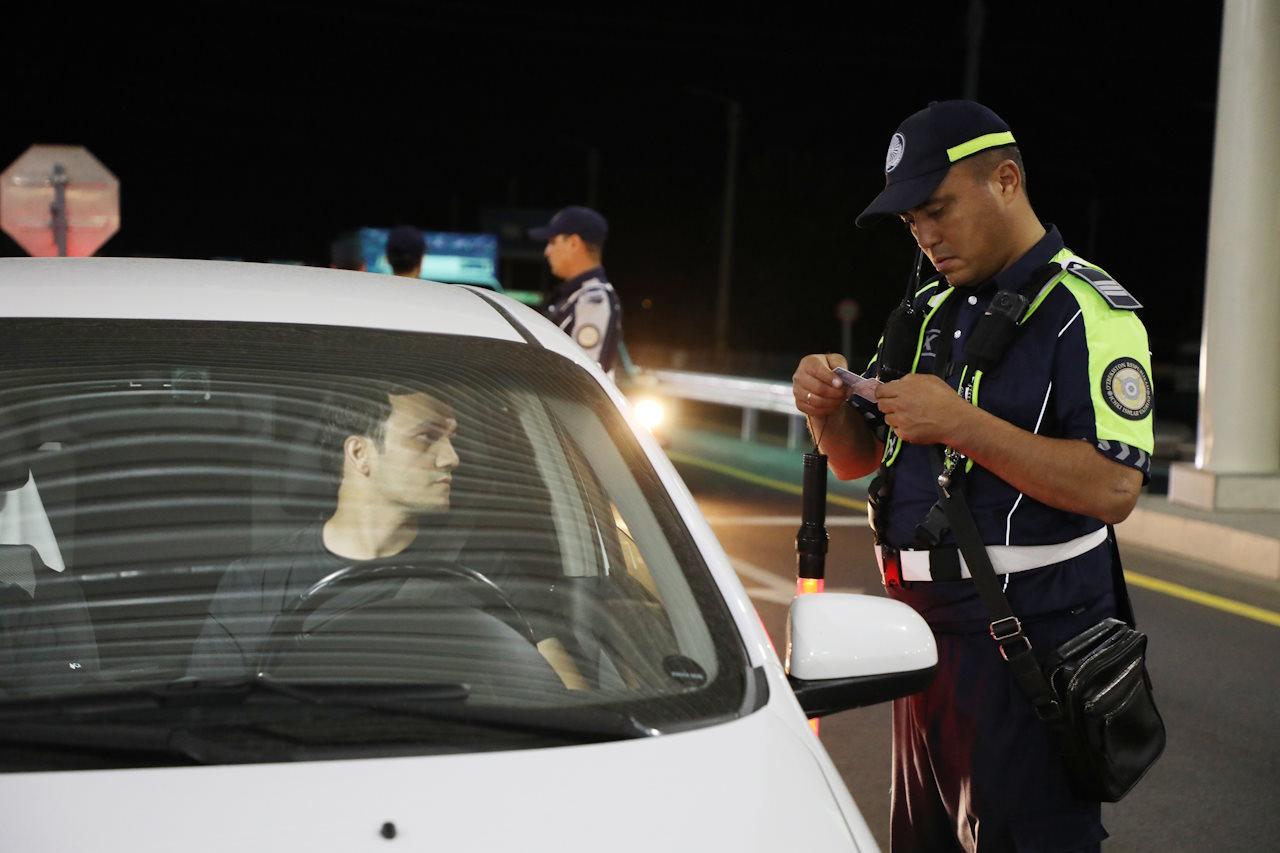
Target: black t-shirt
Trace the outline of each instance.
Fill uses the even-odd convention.
[[[438,530],[425,524],[409,547],[395,555],[362,562],[333,554],[323,544],[323,524],[317,521],[281,538],[259,552],[230,564],[210,604],[208,615],[193,648],[187,675],[201,677],[242,677],[252,672],[277,617],[318,581],[339,570],[355,565],[390,565],[429,562],[459,563],[477,568],[500,587],[513,572],[510,561],[491,555],[481,560],[466,556],[466,536],[454,529]],[[530,600],[529,588],[552,587],[548,584],[511,584],[518,590],[510,594],[517,606]],[[542,619],[530,618],[536,640],[550,635]],[[544,614],[550,608],[540,601],[528,610]]]

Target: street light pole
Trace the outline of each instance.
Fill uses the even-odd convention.
[[[981,46],[983,37],[985,20],[985,7],[984,0],[970,0],[967,19],[967,33],[968,39],[963,97],[968,100],[976,100],[978,87],[981,55]]]
[[[729,311],[730,301],[737,165],[741,116],[741,104],[735,100],[727,100],[727,147],[717,294],[715,332],[715,352],[717,361],[723,364],[728,352]]]
[[[587,189],[587,206],[593,209],[598,209],[598,194],[600,163],[599,149],[593,146],[588,148],[587,159],[588,184]]]

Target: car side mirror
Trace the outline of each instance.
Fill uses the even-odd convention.
[[[786,666],[789,681],[806,715],[811,718],[894,699],[922,690],[932,682],[937,666],[937,648],[932,632],[923,619],[907,605],[891,599],[846,593],[822,593],[798,596],[791,604],[787,627]]]

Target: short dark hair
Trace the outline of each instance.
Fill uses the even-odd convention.
[[[330,247],[330,261],[333,267],[340,269],[353,270],[361,270],[366,266],[359,237],[355,234],[344,234],[333,241]]]
[[[392,397],[422,393],[439,400],[439,394],[424,387],[393,381],[362,381],[331,392],[324,400],[317,443],[321,451],[321,463],[326,473],[339,482],[342,476],[344,447],[347,437],[362,436],[371,439],[380,452],[385,449],[386,424],[392,412]]]
[[[603,243],[593,243],[583,238],[584,247],[588,255],[597,260],[602,260],[603,256]]]
[[[1018,168],[1022,176],[1023,192],[1027,192],[1028,184],[1027,173],[1019,147],[1015,143],[985,150],[967,159],[971,164],[971,168],[976,178],[983,179],[1000,163],[1006,160],[1011,160]]]
[[[421,231],[413,226],[403,225],[392,228],[388,234],[386,253],[388,262],[394,272],[400,274],[410,271],[419,266],[426,251],[426,244]]]

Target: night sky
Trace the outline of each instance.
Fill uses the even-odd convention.
[[[406,222],[437,230],[477,230],[482,207],[554,208],[588,199],[588,151],[598,155],[598,206],[612,223],[605,261],[624,302],[627,340],[632,347],[709,347],[714,311],[726,142],[726,96],[742,103],[731,348],[798,354],[839,346],[834,302],[851,295],[863,305],[856,349],[868,349],[902,287],[914,244],[899,224],[856,230],[852,219],[881,187],[885,147],[899,120],[932,100],[961,96],[964,81],[967,3],[845,3],[821,11],[777,4],[750,9],[556,11],[529,4],[382,2],[336,6],[281,2],[173,4],[165,16],[120,11],[124,3],[53,17],[6,18],[0,62],[5,83],[0,167],[35,142],[84,144],[122,180],[122,229],[101,254],[325,261],[329,241],[345,228]],[[977,96],[1008,120],[1024,151],[1032,200],[1043,220],[1058,224],[1071,247],[1106,268],[1143,302],[1157,362],[1193,363],[1200,330],[1221,12],[1220,3],[988,3]],[[521,283],[544,282],[546,273],[528,263]],[[0,255],[22,252],[0,235]]]

